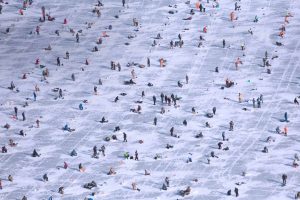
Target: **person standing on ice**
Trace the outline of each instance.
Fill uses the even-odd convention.
[[[239,103],[243,102],[242,101],[242,94],[240,92],[238,96]]]
[[[46,13],[45,8],[43,5],[41,9],[42,11],[42,18],[40,18],[41,23],[42,22],[45,22],[46,18]]]
[[[71,76],[72,81],[75,81],[75,76],[73,72]]]
[[[287,179],[287,175],[285,174],[283,174],[282,177],[282,183],[283,181],[282,185],[285,186],[286,184]]]
[[[15,117],[18,118],[17,116],[18,112],[18,108],[16,107],[14,107]]]
[[[285,121],[286,122],[288,122],[288,113],[286,111],[284,115]]]
[[[148,56],[147,61],[147,66],[150,67],[150,58]]]
[[[25,113],[26,112],[22,112],[22,117],[23,119],[21,120],[25,121],[26,120]]]
[[[92,157],[96,158],[98,154],[98,150],[96,144],[93,148],[93,156]]]
[[[186,82],[187,85],[189,82],[189,78],[187,74],[186,74],[185,78]]]
[[[216,113],[216,107],[212,107],[214,108],[212,109],[214,116]]]
[[[174,43],[172,39],[170,42],[170,49],[173,49],[174,47]]]
[[[137,149],[135,152],[135,160],[139,161],[137,160],[139,160],[138,155]]]
[[[62,89],[59,89],[59,98],[63,98]]]
[[[69,52],[67,50],[66,55],[66,59],[69,59]]]
[[[233,131],[234,123],[233,121],[230,121],[229,125],[230,125],[229,131]]]
[[[234,191],[237,198],[239,196],[239,192],[238,188],[235,187]]]
[[[124,8],[125,6],[125,0],[122,0],[122,4]]]
[[[124,131],[123,134],[123,142],[127,142],[127,135]]]
[[[261,108],[261,102],[259,98],[257,100],[257,107],[260,108]]]
[[[160,96],[161,98],[161,103],[163,103],[164,99],[164,94],[162,92]]]
[[[79,35],[80,34],[76,33],[76,42],[79,43]]]
[[[226,140],[225,136],[225,132],[222,132],[222,140],[225,141]]]
[[[97,86],[94,86],[94,94],[97,95],[98,95]]]
[[[13,178],[11,174],[10,176],[9,174],[8,179],[10,182],[13,182]]]
[[[105,149],[106,149],[104,145],[103,146],[102,144],[101,148],[100,152],[101,151],[103,156],[105,156]]]
[[[157,117],[154,117],[154,124],[156,127],[157,123]]]
[[[2,11],[3,7],[0,3],[0,14],[2,14]]]
[[[157,96],[153,95],[153,105],[156,105],[156,97]]]
[[[40,27],[38,26],[37,25],[36,30],[37,35],[41,34],[40,33]]]
[[[117,95],[114,100],[114,101],[116,104],[119,99],[119,97]]]
[[[181,42],[182,38],[181,34],[178,34],[178,38]]]
[[[57,66],[61,66],[60,58],[58,56],[57,59]]]
[[[165,177],[165,183],[168,188],[170,186],[170,182],[169,177]]]
[[[37,96],[36,93],[37,92],[33,92],[34,101],[36,101]]]
[[[170,134],[172,137],[174,132],[174,128],[173,126],[170,130]]]
[[[134,68],[131,72],[132,79],[133,79],[137,78]]]
[[[261,93],[259,98],[261,102],[262,104],[263,102],[263,95]]]

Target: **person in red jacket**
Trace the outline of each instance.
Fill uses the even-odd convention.
[[[204,26],[203,31],[205,33],[207,33],[207,26]]]

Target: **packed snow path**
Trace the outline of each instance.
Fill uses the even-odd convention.
[[[0,200],[22,199],[23,195],[30,199],[47,199],[51,196],[55,199],[73,200],[83,199],[94,191],[96,199],[189,199],[202,200],[231,199],[225,193],[230,189],[239,188],[239,199],[255,199],[274,200],[294,199],[296,192],[300,191],[300,179],[299,168],[292,167],[294,154],[300,154],[299,121],[299,106],[293,103],[295,97],[299,97],[300,75],[299,63],[300,51],[299,47],[300,3],[295,0],[264,1],[256,0],[237,2],[241,10],[234,11],[235,0],[221,0],[217,3],[213,1],[201,1],[207,11],[201,12],[195,8],[196,1],[187,2],[176,0],[128,0],[123,8],[121,0],[103,1],[104,6],[94,6],[98,3],[93,0],[35,1],[20,13],[21,1],[12,0],[7,3],[0,3],[3,7],[0,17],[0,126],[0,145],[7,148],[9,152],[0,154],[0,176],[3,188],[0,192]],[[181,97],[176,106],[160,102],[160,93]],[[55,17],[54,21],[39,22],[42,6],[46,7],[46,13]],[[106,156],[99,155],[99,159],[92,158],[94,145],[99,148],[105,144]],[[251,100],[263,94],[261,108],[253,108]],[[178,34],[182,35],[183,47],[170,48],[170,41],[179,41]],[[136,149],[139,154],[139,161],[123,158],[125,151],[134,156]],[[191,194],[182,198],[177,192],[191,185]],[[125,85],[124,81],[130,80],[133,68],[137,77],[134,85]],[[271,73],[267,74],[267,67],[263,67],[265,52],[267,50]],[[165,177],[170,177],[170,186],[167,191],[161,190]],[[94,180],[99,187],[86,190],[83,185]],[[287,136],[275,132],[277,125],[282,131],[285,126],[289,129]],[[111,69],[111,61],[121,64],[121,71]],[[282,173],[288,174],[287,186],[281,184]],[[221,140],[229,150],[219,150],[217,145]],[[230,88],[225,87],[226,78],[236,83]],[[63,98],[58,98],[58,92],[53,92],[54,88],[62,88]],[[278,35],[284,23],[286,30],[283,39]],[[243,63],[236,71],[235,62],[239,56]],[[20,92],[8,89],[12,80]],[[35,102],[33,95],[36,84],[40,88]],[[62,131],[65,124],[76,130],[72,132]],[[142,107],[141,114],[130,112],[139,105]],[[91,11],[96,7],[101,10],[101,18]],[[102,37],[102,44],[95,44],[105,31],[109,37]],[[34,148],[42,155],[36,158],[31,156]],[[238,19],[230,22],[230,14],[233,10]],[[211,113],[214,106],[217,110],[212,119],[205,115]],[[178,138],[170,136],[171,126],[175,129]],[[142,64],[146,67],[126,66],[132,62]],[[116,169],[116,175],[106,175],[110,168]],[[165,67],[160,67],[159,58],[167,60]],[[8,145],[9,138],[18,144],[14,148]],[[78,172],[79,162],[86,168],[85,172]],[[47,67],[50,76],[43,78],[42,73]],[[131,186],[134,181],[141,191],[132,190]],[[229,132],[229,123],[232,119],[235,129]],[[119,140],[103,140],[115,134]],[[74,148],[79,155],[71,158],[70,153]],[[289,122],[283,122],[284,112],[288,113]],[[57,192],[62,185],[65,189],[63,196]],[[47,183],[41,179],[46,172],[49,178]],[[18,107],[18,120],[14,116],[14,107]],[[127,134],[128,143],[123,142],[123,131]],[[289,23],[285,22],[285,16],[289,13],[294,16],[288,18]],[[133,18],[138,19],[138,27],[133,26]],[[14,182],[7,181],[8,175],[13,175]],[[155,106],[152,100],[154,94],[158,98]],[[209,157],[212,150],[219,158]],[[265,146],[269,149],[269,153],[261,153]],[[227,141],[222,141],[222,132],[226,134]],[[143,175],[145,168],[150,172],[150,176]],[[70,54],[70,59],[64,59],[67,50]],[[104,115],[108,123],[99,122]],[[64,162],[68,163],[69,169],[63,169]],[[40,26],[40,35],[36,33],[36,26]],[[75,36],[79,30],[79,40],[77,44]],[[157,117],[157,126],[153,125],[153,118]],[[60,56],[61,67],[55,63]],[[203,138],[194,137],[202,131]],[[165,115],[160,113],[162,106],[166,111]],[[116,126],[120,127],[121,131],[113,132]],[[146,66],[148,57],[151,62],[150,67]],[[27,136],[18,135],[21,129]],[[83,104],[83,111],[78,108],[79,103]],[[22,111],[26,116],[26,120],[22,121]],[[104,85],[97,84],[100,77]],[[166,149],[167,143],[175,147]],[[184,87],[176,86],[179,80]],[[270,135],[272,142],[265,142]],[[258,22],[252,22],[257,14]],[[100,51],[92,51],[96,45]],[[187,126],[183,126],[183,120],[187,120]],[[187,74],[189,78],[188,85],[185,80]],[[207,121],[212,128],[204,126]],[[117,95],[120,101],[113,102]],[[195,12],[194,16],[190,14],[192,8]],[[222,43],[224,38],[226,42],[224,49]],[[196,108],[196,113],[192,113],[192,107]],[[158,32],[162,39],[156,39]],[[51,44],[52,50],[45,50]],[[192,20],[182,20],[191,16]],[[207,33],[202,32],[207,25]],[[239,103],[239,93],[243,96]],[[98,90],[95,96],[94,85]],[[40,126],[35,123],[39,118]],[[199,40],[200,34],[205,40]],[[75,81],[70,77],[74,73]],[[3,127],[7,123],[11,128]],[[154,159],[158,154],[162,158]],[[59,37],[54,31],[59,30]],[[245,43],[245,50],[240,49]],[[140,96],[145,91],[145,98]],[[284,44],[279,47],[276,42]],[[89,65],[84,64],[87,58]],[[189,157],[193,161],[187,163]],[[217,66],[220,72],[215,72]],[[251,28],[253,35],[248,32]],[[155,40],[157,45],[152,45]]]

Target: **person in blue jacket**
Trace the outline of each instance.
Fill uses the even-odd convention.
[[[82,110],[83,110],[83,106],[81,102],[79,105],[79,109]]]
[[[286,122],[288,122],[288,115],[286,111],[284,115],[285,121]]]

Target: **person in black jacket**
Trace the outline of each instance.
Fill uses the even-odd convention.
[[[238,188],[235,188],[234,191],[237,198],[239,196],[239,192]]]

